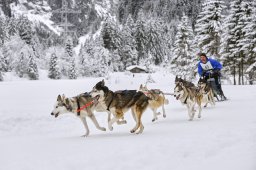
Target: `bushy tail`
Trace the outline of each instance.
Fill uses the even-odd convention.
[[[169,100],[167,99],[165,99],[164,104],[167,105],[169,104]]]

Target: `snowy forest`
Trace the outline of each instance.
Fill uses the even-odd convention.
[[[17,76],[33,80],[39,79],[40,74],[39,70],[46,70],[50,79],[76,79],[80,77],[95,77],[104,76],[112,72],[125,71],[128,66],[135,65],[146,66],[150,71],[156,66],[165,68],[175,75],[180,75],[189,80],[193,80],[197,74],[198,52],[204,52],[209,57],[217,59],[223,63],[222,73],[224,78],[231,79],[233,84],[253,84],[256,80],[256,0],[125,0],[74,0],[70,1],[58,0],[0,0],[0,81],[4,81],[4,74],[11,72]],[[67,9],[67,13],[61,12],[63,5]]]

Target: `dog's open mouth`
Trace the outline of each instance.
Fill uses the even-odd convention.
[[[94,97],[94,103],[97,104],[98,104],[98,101],[100,97],[100,95],[98,95]]]
[[[59,114],[60,113],[55,114],[55,118],[56,118],[60,115]]]
[[[180,96],[180,94],[176,96],[176,100],[179,100]]]

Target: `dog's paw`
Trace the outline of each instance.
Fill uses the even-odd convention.
[[[129,132],[134,133],[136,131],[133,129]]]
[[[166,118],[166,115],[164,114],[163,113],[163,117]]]
[[[88,134],[83,135],[80,137],[84,137],[84,138],[89,136],[89,132]]]
[[[106,131],[106,128],[103,127],[99,128],[103,131]]]
[[[201,118],[201,115],[198,115],[198,118]]]
[[[113,131],[113,127],[109,127],[109,130],[112,131]]]
[[[193,119],[194,118],[189,118],[188,121],[192,121]]]
[[[153,121],[151,122],[155,122],[157,119],[155,118],[151,120]]]

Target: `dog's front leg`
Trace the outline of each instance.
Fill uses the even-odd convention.
[[[112,131],[113,130],[113,126],[112,125],[117,121],[119,120],[114,116],[108,123],[109,130]]]
[[[157,110],[153,108],[152,110],[153,112],[153,117],[152,122],[156,121],[158,119],[157,116],[158,115]]]
[[[98,129],[104,131],[106,131],[106,128],[102,127],[101,128],[97,120],[93,114],[92,114],[89,116],[92,121],[96,127]]]
[[[85,136],[84,134],[82,137],[87,137],[89,134],[89,130],[88,125],[86,119],[86,117],[80,117],[80,119],[81,119],[86,130]]]
[[[187,104],[188,115],[189,117],[189,121],[192,121],[193,119],[193,112],[194,110],[193,105],[189,104]]]

